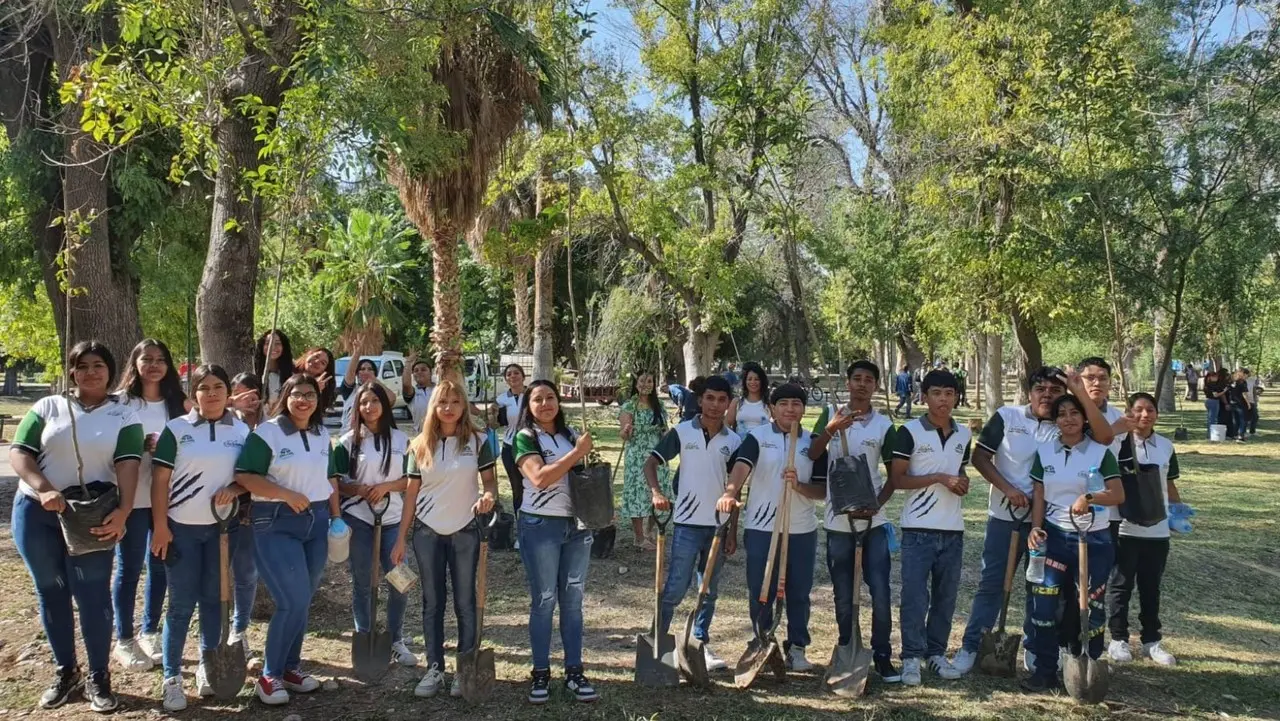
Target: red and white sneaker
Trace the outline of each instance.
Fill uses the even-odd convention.
[[[301,693],[308,693],[313,692],[320,688],[320,684],[313,676],[303,673],[296,669],[285,671],[283,678],[283,685],[289,691]]]
[[[259,700],[268,705],[281,705],[286,704],[291,700],[282,680],[269,677],[264,675],[260,677],[255,685],[255,690]]]

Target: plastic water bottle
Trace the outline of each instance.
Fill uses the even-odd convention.
[[[899,550],[900,546],[896,531],[896,528],[892,522],[887,522],[884,526],[887,541],[888,549],[891,554],[896,554]]]
[[[1105,482],[1100,472],[1098,467],[1095,466],[1090,468],[1088,479],[1088,494],[1094,494],[1103,493],[1106,489]],[[1105,508],[1099,505],[1095,504],[1091,506],[1095,513],[1100,515],[1106,512]]]
[[[1045,566],[1046,556],[1041,546],[1030,550],[1026,574],[1026,579],[1029,583],[1036,584],[1043,584],[1045,576]]]

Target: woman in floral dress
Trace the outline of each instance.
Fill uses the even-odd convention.
[[[635,546],[647,550],[654,550],[654,543],[646,536],[645,523],[652,511],[651,493],[643,473],[645,462],[667,429],[667,418],[657,394],[653,373],[643,372],[633,376],[630,398],[622,405],[620,414],[621,436],[626,444],[624,458],[623,514],[631,519]],[[671,484],[666,466],[660,466],[659,481],[664,495],[671,495]]]

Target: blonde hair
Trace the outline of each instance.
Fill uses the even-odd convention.
[[[410,450],[415,456],[419,469],[430,470],[434,463],[434,448],[445,438],[437,412],[440,400],[454,393],[463,405],[462,414],[457,423],[453,435],[457,440],[459,449],[464,448],[475,435],[469,406],[463,387],[453,378],[445,378],[436,384],[423,419],[422,430],[410,443]]]

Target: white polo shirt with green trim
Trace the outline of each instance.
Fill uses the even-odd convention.
[[[522,428],[514,435],[513,452],[517,466],[528,455],[541,455],[544,464],[552,464],[574,449],[576,434],[569,428],[569,439],[563,434],[550,435],[540,428]],[[572,517],[574,512],[568,484],[568,473],[546,487],[538,489],[528,477],[523,479],[524,495],[520,512],[543,516]]]
[[[909,461],[908,475],[921,476],[932,474],[961,475],[970,460],[972,434],[966,426],[958,424],[951,418],[949,433],[934,425],[926,415],[909,421],[896,431],[894,458]],[[954,493],[943,484],[936,483],[913,491],[907,495],[902,513],[901,525],[906,530],[964,531],[964,525],[962,510],[963,497]]]
[[[111,397],[87,411],[77,400],[56,394],[39,399],[23,418],[14,436],[13,447],[36,458],[41,471],[54,488],[61,491],[78,484],[77,460],[72,435],[72,423],[68,408],[74,413],[76,437],[83,466],[85,483],[100,482],[116,485],[115,463],[126,460],[141,460],[144,433],[135,411]],[[18,483],[19,491],[32,498],[38,498],[38,493],[24,483]]]
[[[142,426],[144,441],[144,450],[139,466],[137,492],[134,508],[151,508],[152,464],[152,455],[145,450],[145,437],[154,434],[161,434],[169,420],[166,401],[148,401],[142,398],[119,393],[118,398],[121,403],[133,409]]]
[[[1140,438],[1135,431],[1133,435],[1135,441],[1130,458],[1128,443],[1123,443],[1124,448],[1118,462],[1121,467],[1133,467],[1136,472],[1136,464],[1150,464],[1160,467],[1161,487],[1166,513],[1165,519],[1151,526],[1143,526],[1123,520],[1118,531],[1121,536],[1152,539],[1166,539],[1170,537],[1170,530],[1168,522],[1169,482],[1178,480],[1181,475],[1174,445],[1169,439],[1155,433],[1145,439]]]
[[[330,434],[322,424],[316,423],[305,431],[299,430],[287,415],[282,414],[259,425],[247,438],[235,468],[236,472],[260,475],[280,487],[303,494],[311,502],[326,501],[333,490],[329,479],[336,475],[330,445]],[[277,500],[255,496],[252,500],[267,502]]]
[[[781,477],[786,468],[791,438],[773,422],[754,430],[743,440],[734,459],[735,463],[742,462],[752,467],[748,492],[748,499],[743,515],[745,529],[761,531],[772,531],[787,486]],[[794,464],[799,483],[825,485],[828,465],[826,453],[817,461],[811,461],[807,454],[813,438],[811,433],[801,431],[795,447]],[[789,533],[802,534],[816,531],[818,526],[815,500],[793,492],[790,501]]]
[[[513,445],[518,426],[523,398],[523,394],[515,394],[508,390],[498,396],[496,403],[503,412],[502,415],[506,420],[502,438],[503,442],[508,445]]]
[[[886,473],[881,470],[891,462],[895,429],[892,419],[878,412],[873,408],[861,421],[857,421],[831,439],[827,446],[829,479],[830,467],[840,458],[848,456],[860,456],[864,459],[877,494],[882,490],[887,480]],[[830,488],[828,488],[824,525],[827,530],[848,533],[852,533],[848,516],[844,513],[837,516],[832,513]],[[827,405],[814,426],[814,433],[823,433],[832,415],[837,412],[834,405]],[[880,527],[889,521],[881,508],[872,518],[870,528]]]
[[[355,431],[348,431],[342,435],[333,451],[334,469],[346,484],[375,485],[405,477],[405,464],[409,441],[407,435],[395,427],[391,429],[389,449],[390,453],[388,472],[383,474],[384,451],[382,442],[364,426],[356,466],[356,476],[352,477],[350,470],[355,446]],[[364,499],[356,496],[341,499],[341,511],[371,525],[375,522],[372,510]],[[400,522],[403,505],[403,495],[398,492],[388,494],[389,504],[382,518],[383,525],[394,525]]]
[[[1110,449],[1086,436],[1074,446],[1068,448],[1060,438],[1039,445],[1031,471],[1032,481],[1043,484],[1045,503],[1045,521],[1064,531],[1075,532],[1070,508],[1077,499],[1088,492],[1088,479],[1091,468],[1097,467],[1104,480],[1119,479],[1119,466]],[[1108,529],[1110,516],[1104,512],[1096,515],[1088,529],[1089,532]]]
[[[161,432],[152,461],[157,466],[172,469],[169,490],[168,517],[176,522],[191,525],[213,525],[216,521],[210,505],[215,494],[233,483],[237,462],[250,432],[249,427],[228,410],[218,421],[208,421],[194,409],[185,415],[169,421]]]
[[[452,436],[441,440],[434,451],[431,468],[421,467],[414,452],[408,454],[407,471],[409,478],[420,483],[415,509],[418,520],[438,535],[452,535],[466,526],[474,517],[472,509],[480,495],[479,472],[495,467],[496,461],[492,448],[484,434],[473,434],[459,447],[459,438]]]
[[[733,456],[742,442],[741,437],[722,424],[720,431],[711,437],[703,427],[700,414],[688,421],[681,422],[667,432],[651,452],[662,464],[668,464],[678,457],[680,461],[681,484],[673,508],[673,522],[682,525],[712,527],[716,525],[716,503],[723,494]]]
[[[1037,450],[1041,444],[1057,438],[1059,430],[1052,420],[1038,418],[1032,413],[1030,405],[1019,406],[1005,406],[998,409],[985,424],[977,440],[977,445],[993,454],[994,464],[1002,477],[1029,497],[1034,490],[1030,472]],[[1013,520],[1006,496],[992,484],[989,491],[988,512],[989,517],[1007,521]]]
[[[412,426],[416,434],[421,432],[423,420],[426,414],[435,386],[425,387],[413,385],[413,396],[407,400],[407,406],[410,413]]]

